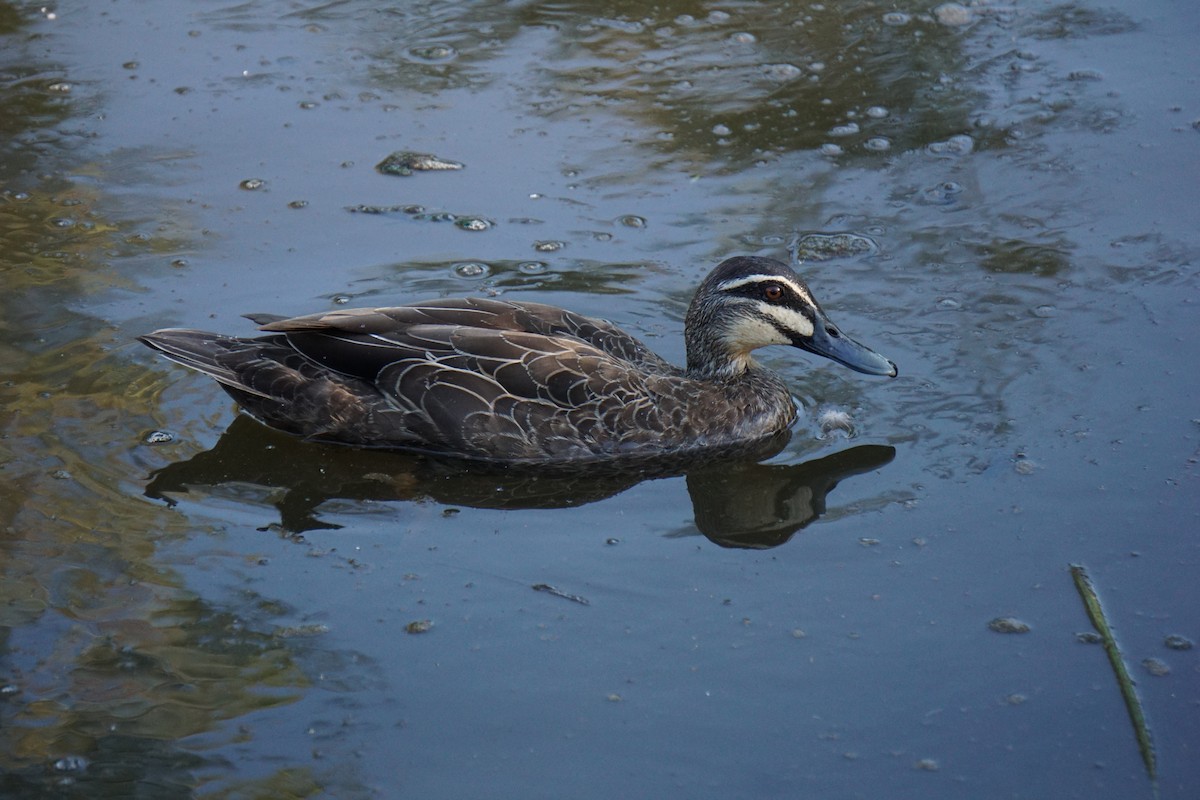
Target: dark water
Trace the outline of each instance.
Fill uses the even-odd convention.
[[[1198,259],[1200,255],[1200,13],[1188,3],[583,3],[115,2],[62,6],[0,2],[0,475],[0,793],[7,797],[1194,797],[1200,785],[1200,656],[1186,645],[1200,639]],[[462,293],[496,293],[551,302],[615,320],[679,362],[682,314],[696,282],[714,263],[734,252],[795,259],[835,321],[900,364],[898,380],[867,379],[793,351],[762,353],[789,380],[810,416],[767,464],[724,465],[668,477],[477,475],[407,457],[315,447],[274,435],[243,419],[212,383],[155,359],[132,336],[168,324],[249,333],[241,312],[297,313]],[[429,152],[467,164],[459,171],[383,176],[373,166],[394,150]],[[1078,638],[1094,630],[1069,566],[1089,575],[1119,653]],[[826,407],[850,412],[855,430],[822,437],[814,417]],[[1025,634],[996,633],[988,622],[1010,616],[1030,626]]]

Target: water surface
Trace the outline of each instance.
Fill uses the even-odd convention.
[[[117,3],[0,4],[0,426],[0,788],[11,797],[516,797],[1195,797],[1199,626],[1196,344],[1199,110],[1195,88],[1200,12],[1174,3],[555,3]],[[132,339],[166,324],[250,333],[242,312],[299,313],[474,292],[550,302],[615,320],[672,360],[682,361],[681,319],[696,283],[720,259],[740,252],[794,260],[837,323],[899,364],[897,380],[869,379],[795,351],[762,352],[793,386],[808,415],[769,461],[662,476],[482,476],[404,456],[306,445],[260,429],[208,380],[168,365]],[[1097,643],[1069,567],[1084,566],[1102,604],[1144,719],[1140,740],[1105,648]],[[398,149],[464,162],[462,171],[383,175],[373,167]],[[854,430],[822,435],[815,416],[828,407],[850,413]],[[1027,633],[997,633],[995,618],[1017,619]]]

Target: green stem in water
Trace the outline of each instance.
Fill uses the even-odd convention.
[[[1156,757],[1148,724],[1132,678],[1108,623],[1103,607],[1084,566],[1071,564],[1070,571],[1076,587],[1082,599],[1091,622],[1101,639],[1117,681],[1132,724],[1142,759],[1152,783],[1157,784]]]

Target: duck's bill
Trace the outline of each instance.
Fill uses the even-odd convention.
[[[838,328],[828,321],[819,319],[815,324],[813,336],[795,339],[794,345],[808,351],[825,357],[856,371],[867,374],[894,377],[899,373],[893,362],[865,346],[842,334]]]

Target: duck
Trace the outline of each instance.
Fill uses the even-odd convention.
[[[776,344],[798,348],[867,375],[896,377],[896,364],[843,333],[827,316],[802,278],[789,265],[764,256],[733,256],[719,263],[700,283],[685,315],[686,367],[676,367],[613,323],[537,302],[497,298],[441,298],[392,307],[341,309],[288,318],[273,314],[248,314],[262,335],[241,337],[180,328],[162,329],[137,338],[170,360],[214,378],[245,412],[267,426],[316,442],[410,451],[502,465],[582,464],[668,457],[698,458],[742,451],[787,433],[798,417],[796,403],[783,378],[751,357],[756,349]]]

